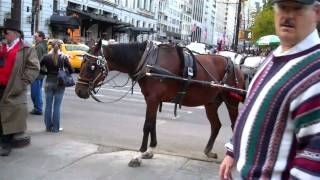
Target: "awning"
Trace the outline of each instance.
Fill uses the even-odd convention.
[[[179,39],[180,41],[181,37],[181,34],[175,32],[167,31],[166,30],[166,35],[170,37],[174,37],[175,39]]]
[[[103,15],[95,14],[96,13],[91,13],[83,11],[73,8],[67,7],[67,10],[70,11],[74,12],[80,15],[81,15],[81,19],[90,19],[98,21],[103,22],[110,24],[117,25],[123,24],[122,22],[117,19],[115,19],[111,17]]]
[[[121,33],[127,33],[140,34],[144,34],[157,33],[152,29],[154,28],[150,28],[134,27],[122,27],[124,28],[120,28],[114,31]]]
[[[78,18],[73,16],[64,16],[56,15],[52,15],[50,19],[50,21],[51,25],[55,26],[56,25],[65,26],[69,28],[73,28],[74,29],[79,28],[80,24]]]

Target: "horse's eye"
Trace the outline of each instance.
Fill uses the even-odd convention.
[[[92,72],[93,71],[95,70],[95,66],[93,64],[91,67]]]

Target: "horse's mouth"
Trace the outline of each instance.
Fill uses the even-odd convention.
[[[88,90],[89,92],[89,88],[84,86],[77,83],[75,89],[75,91],[78,97],[85,99],[88,99],[90,96]]]

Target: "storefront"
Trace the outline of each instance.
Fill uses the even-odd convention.
[[[72,37],[74,36],[73,31],[79,29],[80,25],[79,19],[77,17],[73,16],[68,16],[52,15],[50,18],[50,22],[51,30],[53,38],[56,38],[61,39],[65,42],[70,43]]]
[[[137,41],[137,37],[142,34],[146,34],[151,35],[149,34],[157,33],[152,29],[154,28],[150,28],[134,27],[120,27],[122,28],[115,29],[114,32],[119,33],[127,33],[129,36],[129,42],[135,42]]]

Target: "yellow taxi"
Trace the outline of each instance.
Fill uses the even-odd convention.
[[[84,54],[88,52],[89,51],[89,47],[83,44],[61,44],[61,49],[62,53],[68,56],[71,66],[75,69],[80,69],[81,63],[82,63]]]

